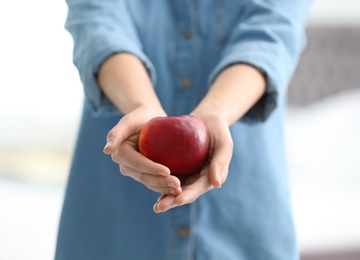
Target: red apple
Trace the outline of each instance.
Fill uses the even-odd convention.
[[[209,136],[205,126],[201,119],[192,115],[181,116],[157,117],[147,122],[143,127],[140,133],[139,140],[139,150],[141,154],[155,162],[159,163],[168,167],[173,175],[182,174],[190,174],[194,173],[202,167],[207,157],[209,146]]]

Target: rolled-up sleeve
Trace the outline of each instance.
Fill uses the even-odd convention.
[[[277,106],[279,101],[285,97],[287,87],[297,64],[301,52],[305,45],[306,40],[304,27],[305,27],[310,5],[312,1],[308,0],[258,0],[256,1],[246,1],[242,8],[241,17],[231,31],[229,38],[222,53],[221,59],[210,75],[209,82],[213,82],[217,75],[228,66],[238,63],[246,63],[260,70],[265,76],[267,80],[267,88],[266,92],[263,96],[247,113],[241,120],[249,122],[260,122],[267,119]]]
[[[74,46],[73,61],[79,72],[84,88],[86,102],[94,115],[118,113],[118,110],[104,94],[99,87],[96,76],[99,68],[104,61],[106,59],[113,54],[123,52],[134,54],[142,61],[154,83],[156,76],[154,68],[151,62],[142,50],[142,45],[138,36],[125,0],[109,0],[105,1],[93,0],[67,0],[68,10],[68,14],[65,26],[72,36],[74,41]]]

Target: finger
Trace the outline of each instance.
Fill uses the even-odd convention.
[[[156,203],[154,204],[153,209],[155,213],[159,213],[164,212],[169,209],[176,207],[176,205],[174,205],[174,202],[176,197],[172,195],[168,195],[162,194],[164,195],[161,195]]]
[[[164,212],[172,208],[192,203],[193,202],[200,196],[213,188],[211,184],[210,185],[209,180],[206,174],[203,174],[197,181],[190,185],[186,187],[184,187],[182,193],[181,193],[177,196],[167,196],[161,199],[157,202],[155,204],[153,208],[156,213]]]
[[[133,169],[139,172],[145,173],[158,176],[170,176],[170,169],[162,164],[156,163],[144,156],[133,148],[135,147],[130,146],[132,145],[124,144],[112,155],[114,161],[122,165]]]
[[[216,188],[220,188],[225,181],[227,177],[228,172],[228,168],[232,157],[233,145],[232,139],[229,132],[225,133],[220,137],[217,137],[216,141],[215,141],[213,154],[210,162],[209,169],[209,179],[211,184]]]
[[[175,201],[175,205],[179,206],[191,203],[193,202],[200,196],[212,189],[213,187],[209,181],[207,174],[204,174],[200,176],[200,178],[193,183],[185,187],[183,187],[183,192],[176,197]]]
[[[107,136],[106,139],[107,142],[103,150],[105,154],[110,154],[114,152],[119,147],[122,142],[131,136],[140,132],[141,128],[142,127],[137,124],[137,121],[133,119],[134,118],[130,115],[125,115],[110,131]]]
[[[124,175],[132,178],[139,182],[143,183],[146,186],[150,189],[156,192],[159,192],[165,194],[169,194],[176,195],[180,194],[182,190],[179,179],[174,176],[166,176],[168,177],[160,176],[155,176],[145,173],[141,173],[131,168],[124,166],[120,166],[120,172]]]

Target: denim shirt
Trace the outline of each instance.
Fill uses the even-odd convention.
[[[108,0],[101,3],[94,1],[68,0],[69,11],[66,26],[75,40],[74,62],[78,69],[83,82],[88,103],[95,114],[106,112],[119,112],[101,92],[96,80],[96,74],[102,62],[112,54],[120,52],[128,52],[136,55],[142,60],[150,75],[154,86],[168,114],[186,114],[196,105],[219,72],[233,63],[249,63],[266,74],[268,82],[267,94],[251,114],[253,119],[265,120],[276,106],[278,99],[283,99],[288,84],[304,44],[304,34],[303,29],[307,16],[309,0],[265,0],[261,1],[245,0],[194,0],[190,1],[180,0],[157,0],[153,1],[137,0],[122,1]],[[183,80],[188,78],[191,86],[182,88]]]
[[[289,199],[283,138],[283,116],[286,98],[286,90],[306,41],[304,31],[311,0],[106,0],[66,0],[69,8],[65,27],[74,38],[73,58],[84,86],[85,100],[84,112],[69,179],[59,230],[56,259],[244,259],[289,260],[298,258],[296,238]],[[221,189],[213,190],[202,196],[195,202],[158,215],[152,213],[151,207],[158,196],[141,185],[118,174],[119,170],[109,157],[102,154],[105,136],[122,116],[100,89],[96,79],[99,67],[110,55],[121,52],[133,53],[142,61],[150,76],[157,95],[168,115],[189,114],[204,96],[218,74],[228,66],[238,63],[250,64],[265,74],[267,81],[266,93],[231,129],[234,145],[234,150],[227,181]]]

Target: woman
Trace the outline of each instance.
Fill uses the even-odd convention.
[[[69,10],[66,27],[74,39],[74,62],[78,69],[84,86],[86,98],[82,121],[67,187],[59,230],[56,259],[249,259],[284,260],[297,259],[298,255],[286,175],[283,136],[283,120],[287,86],[297,63],[304,41],[304,29],[310,1],[300,0],[229,0],[225,1],[209,0],[158,0],[154,1],[138,0],[99,1],[67,0]],[[192,114],[202,119],[208,130],[211,142],[208,164],[191,178],[182,182],[171,174],[168,168],[144,158],[137,150],[138,136],[142,126],[153,117]]]

